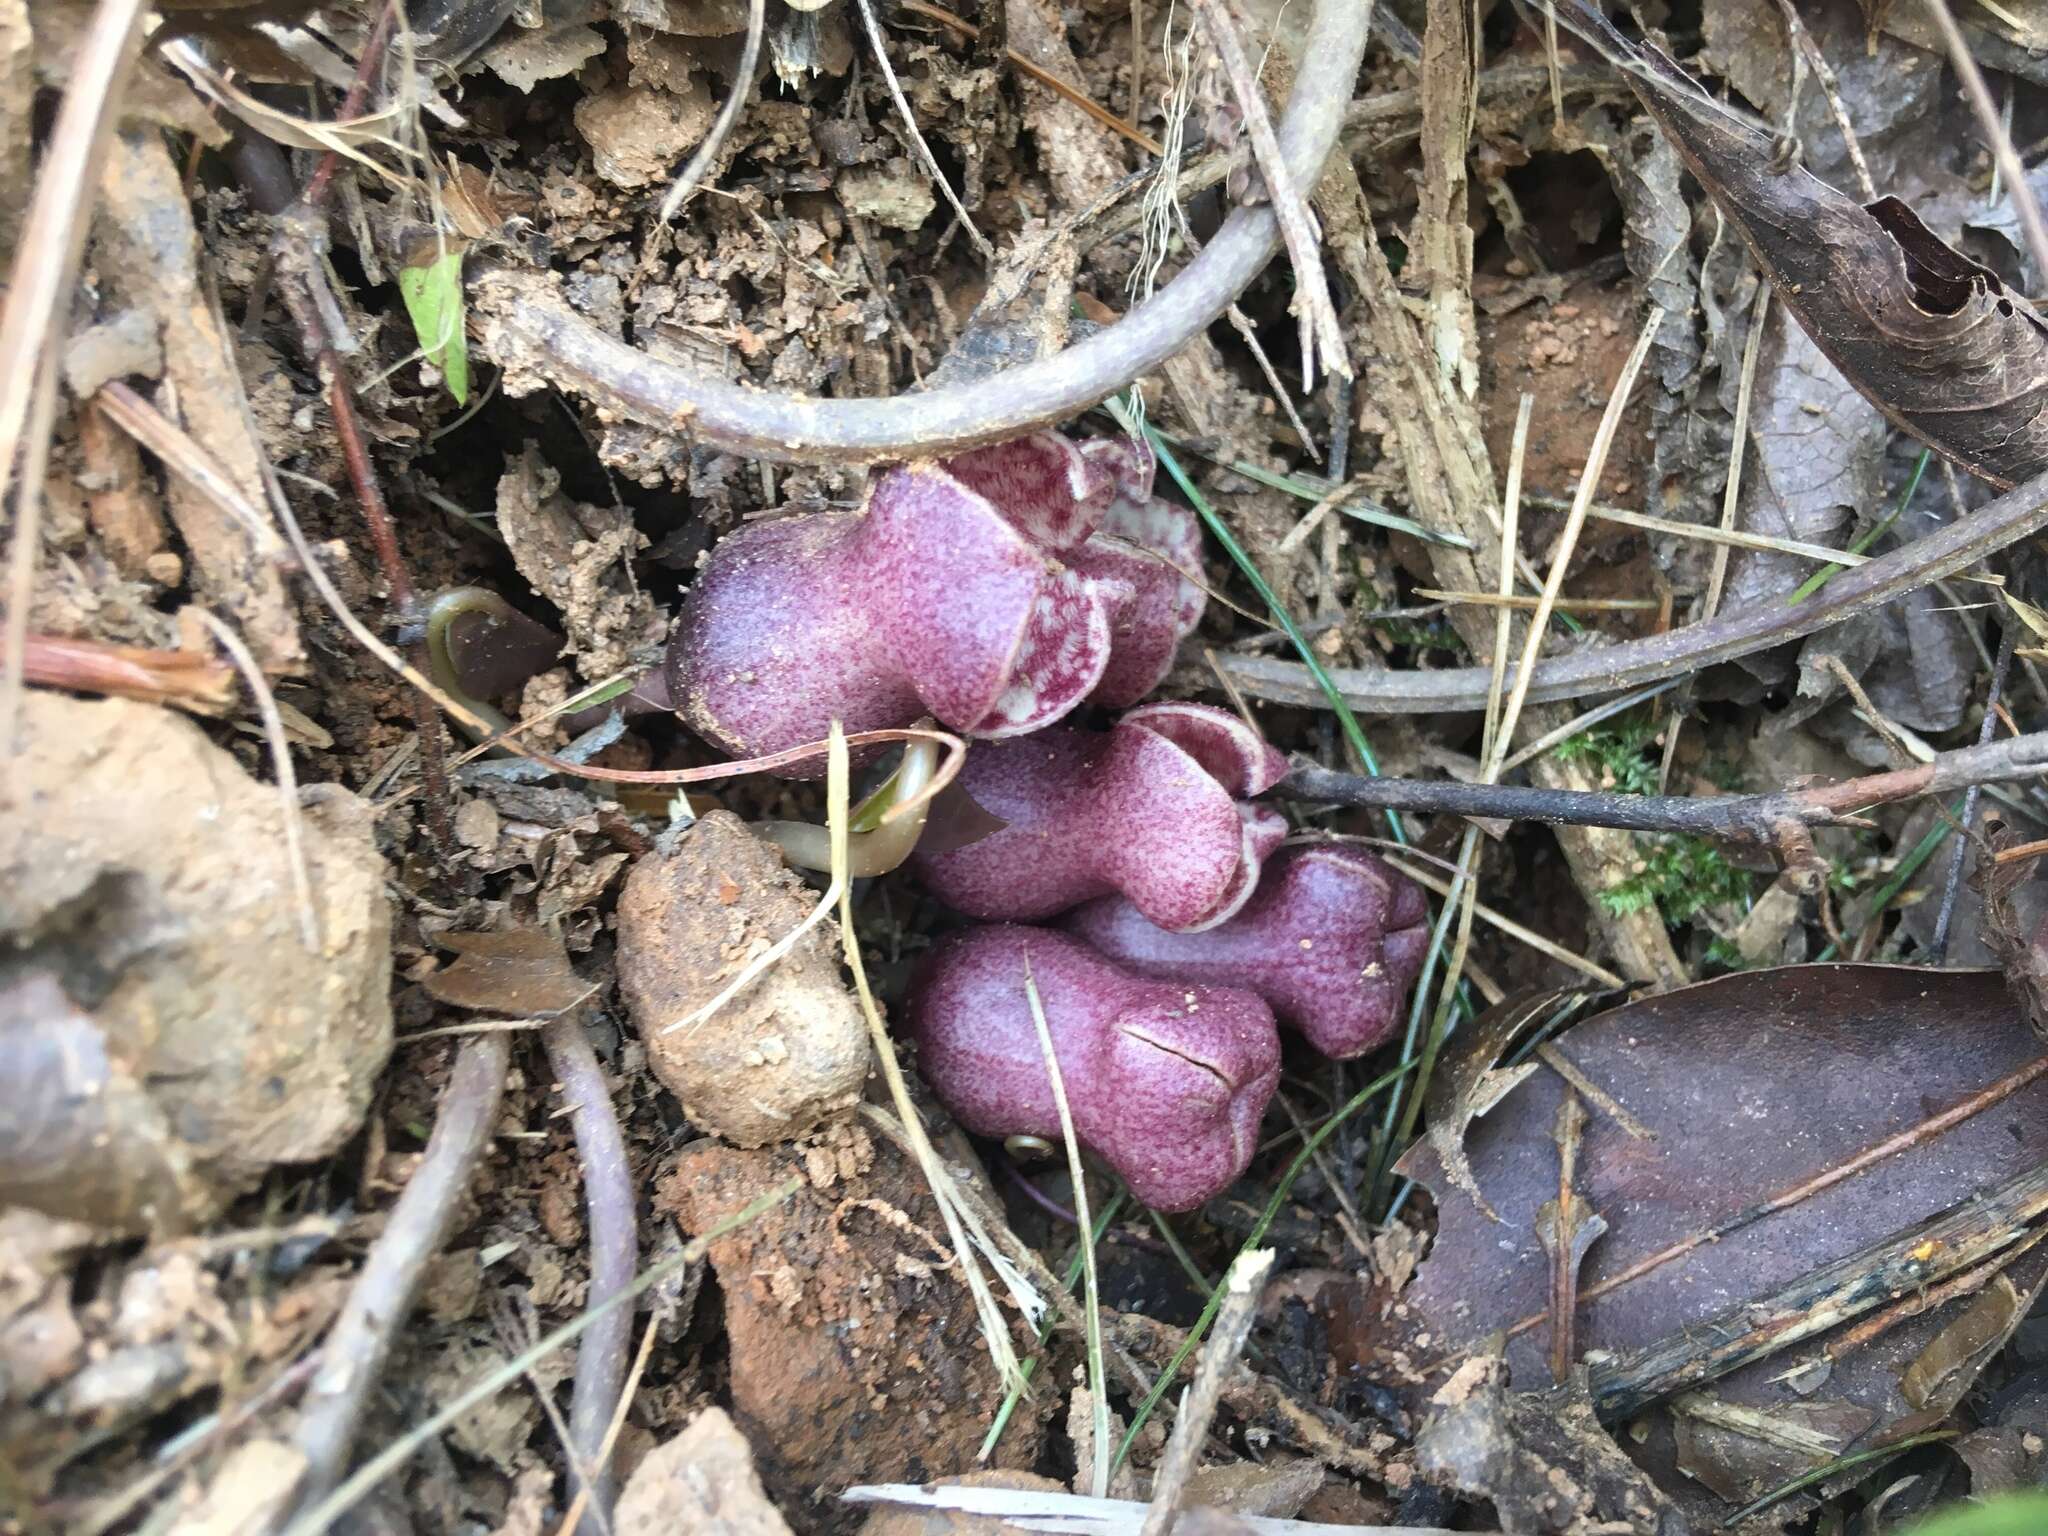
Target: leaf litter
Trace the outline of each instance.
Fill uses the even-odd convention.
[[[29,92],[107,76],[137,23],[106,0],[99,32],[41,6],[0,9],[1,254],[22,253],[0,339],[34,538],[14,541],[30,750],[5,787],[22,850],[0,1043],[29,1066],[0,1105],[0,1423],[14,1488],[57,1528],[98,1533],[178,1511],[212,1529],[307,1530],[352,1505],[413,1527],[891,1531],[940,1507],[1068,1528],[1593,1531],[1773,1530],[1813,1512],[1855,1531],[2039,1481],[2048,1416],[2040,1326],[2038,789],[2009,763],[1979,803],[1956,792],[1738,846],[1696,837],[1287,799],[1292,836],[1392,837],[1407,868],[1471,879],[1488,925],[1426,924],[1437,945],[1405,1039],[1356,1063],[1287,1047],[1282,1092],[1231,1188],[1159,1222],[1088,1153],[964,1135],[892,1034],[925,951],[959,924],[909,875],[852,863],[848,784],[719,776],[650,672],[705,555],[746,523],[859,512],[869,481],[788,432],[760,459],[698,429],[694,405],[618,410],[590,365],[507,342],[505,293],[540,292],[651,377],[678,365],[816,415],[907,390],[933,413],[996,363],[1057,369],[1149,295],[1182,344],[1110,383],[1212,535],[1185,577],[1212,602],[1160,696],[1231,709],[1284,754],[1422,783],[1724,800],[1938,761],[2039,725],[2037,512],[1917,464],[1899,425],[2001,486],[2038,471],[2040,340],[2017,206],[1917,9],[1712,1],[1642,42],[1567,4],[1554,26],[1442,4],[1376,15],[1362,76],[1326,85],[1341,7],[903,6],[690,0],[616,8],[441,5],[406,32],[380,6],[246,22],[182,8],[113,111],[129,125],[103,152]],[[1406,688],[1458,667],[1496,697],[1534,609],[1546,666],[1647,645],[1670,657],[1620,709],[1549,693],[1497,744],[1475,712],[1332,717],[1352,678]],[[1960,17],[2023,146],[2041,131],[2029,16],[2002,5]],[[1743,969],[1778,957],[1961,954],[1978,917],[1943,886],[1958,846],[2007,978],[1919,965]],[[1181,273],[1278,213],[1288,254],[1189,320]],[[136,693],[105,729],[69,731],[77,773],[49,770],[48,689]],[[218,646],[262,669],[244,704],[222,666],[169,752],[159,702]],[[20,168],[86,151],[92,230]],[[1891,587],[1845,623],[1835,609],[1853,539]],[[970,843],[993,818],[949,788],[923,836]],[[1795,656],[1741,639],[1800,603],[1823,615]],[[1693,676],[1683,646],[1717,612],[1740,664]],[[1972,580],[1925,585],[1929,564],[1990,525]],[[824,899],[771,849],[837,845]],[[1347,146],[1329,178],[1290,160],[1318,124]],[[459,717],[486,761],[452,762],[428,698]],[[1251,665],[1279,658],[1310,685],[1274,706]],[[71,242],[86,240],[81,282],[32,282]],[[1753,371],[1743,364],[1760,277],[1774,292]],[[306,800],[296,862],[280,796]]]

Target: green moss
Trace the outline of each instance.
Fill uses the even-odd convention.
[[[1601,894],[1602,903],[1612,912],[1622,916],[1656,906],[1669,925],[1685,924],[1705,908],[1725,904],[1746,908],[1754,889],[1755,875],[1729,864],[1714,843],[1693,837],[1638,838],[1643,855],[1643,868]]]
[[[1658,725],[1648,712],[1628,716],[1611,728],[1588,730],[1568,739],[1552,750],[1558,761],[1583,763],[1595,770],[1600,787],[1627,794],[1656,794],[1661,763],[1655,752],[1659,735]]]

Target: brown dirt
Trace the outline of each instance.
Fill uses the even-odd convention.
[[[856,1129],[805,1153],[782,1149],[743,1151],[706,1140],[688,1147],[657,1189],[656,1208],[673,1215],[686,1232],[699,1233],[798,1172],[807,1182],[795,1197],[711,1245],[711,1262],[724,1298],[732,1410],[762,1457],[763,1471],[780,1507],[809,1523],[842,1527],[855,1523],[819,1503],[852,1482],[920,1481],[969,1469],[1003,1395],[965,1286],[945,1257],[940,1222],[920,1175],[893,1146]],[[1035,1462],[1047,1393],[1022,1405],[997,1451],[998,1465],[1027,1468]]]

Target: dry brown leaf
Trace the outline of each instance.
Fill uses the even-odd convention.
[[[1802,327],[1849,381],[1897,425],[1971,472],[2007,490],[2048,465],[2048,327],[1990,271],[1935,237],[1907,204],[1888,196],[1864,207],[1797,166],[1779,167],[1772,139],[1711,97],[1658,48],[1623,37],[1586,0],[1566,0],[1558,14],[1623,69],[1624,77],[1743,238]]]

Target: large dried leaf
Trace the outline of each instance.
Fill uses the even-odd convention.
[[[2048,1069],[1998,975],[1842,964],[1742,973],[1613,1009],[1555,1040],[1552,1052],[1577,1078],[1589,1112],[1575,1188],[1609,1228],[1585,1256],[1575,1332],[1580,1357],[1634,1351],[1729,1313],[2048,1159]],[[1497,1219],[1451,1176],[1433,1145],[1416,1148],[1402,1167],[1438,1196],[1437,1242],[1405,1298],[1444,1370],[1507,1329],[1506,1359],[1517,1389],[1547,1388],[1552,1263],[1538,1234],[1543,1204],[1558,1199],[1559,1165],[1552,1127],[1567,1084],[1547,1067],[1512,1089],[1465,1133],[1467,1175]],[[1760,1445],[1825,1444],[1830,1453],[1873,1426],[1908,1416],[1898,1379],[1969,1302],[1967,1296],[1830,1358],[1821,1339],[1718,1380],[1688,1409],[1690,1453],[1661,1413],[1643,1456],[1659,1471],[1697,1450],[1701,1423]],[[2036,1249],[2008,1272],[2023,1294],[2038,1284],[2043,1253]],[[1762,1489],[1740,1481],[1765,1461],[1722,1456],[1740,1469],[1726,1491],[1748,1496]],[[1981,1094],[1987,1100],[1955,1123],[1908,1134]],[[1470,1033],[1483,1056],[1500,1047],[1483,1028]],[[1899,1137],[1887,1155],[1857,1161]],[[1623,1279],[1658,1254],[1669,1258]]]
[[[1852,384],[1898,425],[1973,473],[2007,489],[2048,466],[2048,327],[2009,295],[1997,275],[1943,243],[1897,198],[1885,197],[1865,208],[1799,167],[1777,168],[1770,137],[1715,101],[1657,48],[1628,40],[1583,0],[1565,0],[1558,13],[1621,66],[1628,82],[1751,249],[1806,331]]]

